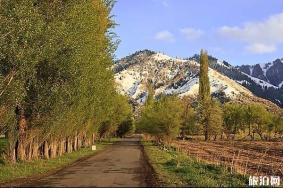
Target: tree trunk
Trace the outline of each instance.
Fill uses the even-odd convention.
[[[92,135],[92,143],[90,144],[94,144],[96,139],[96,136],[94,132]]]
[[[14,164],[15,162],[16,164],[16,148],[12,146],[13,147],[9,147],[9,153],[7,155],[9,156],[7,156],[10,163]]]
[[[49,159],[49,146],[47,141],[45,141],[44,144],[44,157],[45,159]]]
[[[248,136],[251,136],[251,124],[249,124],[249,131]]]
[[[58,148],[58,156],[62,156],[65,151],[65,140],[60,140]]]
[[[28,161],[32,160],[32,148],[33,144],[32,140],[31,140],[26,149],[27,157],[27,159]]]
[[[36,138],[34,138],[33,142],[32,146],[33,144],[32,151],[32,159],[33,159],[37,160],[39,155],[38,149],[39,151],[38,139]]]
[[[87,137],[85,139],[85,147],[89,147],[91,142],[91,138]]]
[[[53,140],[50,145],[50,150],[51,150],[50,154],[50,158],[55,158],[57,155],[57,141],[55,140]]]
[[[78,148],[80,149],[82,146],[82,137],[80,133],[78,136]]]
[[[72,140],[69,136],[67,139],[67,153],[71,153],[72,151]]]
[[[76,134],[74,137],[74,145],[73,150],[76,151],[78,150],[78,137]]]
[[[216,141],[217,137],[217,135],[214,135],[214,141]]]
[[[264,140],[264,137],[262,133],[258,131],[259,132],[257,132],[261,139],[262,140]]]
[[[16,141],[15,132],[13,128],[11,131],[10,129],[7,133],[8,144],[7,151],[7,155],[8,159],[11,163],[15,163],[16,161]]]
[[[86,134],[84,133],[82,133],[82,147],[86,147]]]
[[[26,145],[26,136],[27,124],[26,117],[25,117],[23,109],[18,106],[16,111],[18,118],[18,124],[19,136],[18,141],[17,156],[19,160],[24,161],[26,158],[26,151],[25,153]]]
[[[205,141],[209,140],[208,139],[208,125],[206,121],[205,124],[205,136],[204,134],[205,138]]]

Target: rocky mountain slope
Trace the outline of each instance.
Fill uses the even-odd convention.
[[[243,86],[250,90],[253,94],[257,96],[271,101],[281,107],[283,107],[283,88],[272,84],[270,81],[266,81],[256,77],[254,77],[246,73],[241,71],[240,67],[234,67],[227,62],[223,61],[220,61],[226,66],[221,66],[218,59],[211,56],[209,56],[209,61],[210,67],[214,69],[232,79],[236,81]],[[283,74],[283,72],[279,70],[275,71],[273,69],[275,76],[274,74],[275,77],[279,76]],[[197,55],[196,55],[188,59],[194,59],[192,60],[198,61],[199,56]]]
[[[166,95],[175,94],[182,96],[189,95],[193,97],[196,97],[198,93],[198,83],[199,69],[198,56],[196,55],[187,59],[179,59],[170,57],[166,55],[148,50],[143,50],[121,59],[116,62],[113,68],[115,73],[115,79],[117,83],[118,90],[123,94],[128,95],[131,99],[137,103],[144,103],[148,95],[147,86],[149,82],[154,87],[155,95],[166,94]],[[210,68],[209,71],[209,75],[211,86],[212,95],[222,99],[223,100],[248,100],[261,101],[267,103],[267,101],[255,96],[252,91],[245,87],[249,82],[256,83],[253,78],[246,74],[241,72],[239,69],[232,66],[227,62],[218,60],[212,57],[209,57]],[[264,82],[262,86],[270,83]],[[239,77],[237,76],[245,78],[243,79],[237,78]],[[236,71],[235,75],[231,74]]]
[[[251,76],[265,81],[274,86],[279,88],[283,87],[283,59],[277,59],[272,62],[260,64],[252,65],[246,65],[238,66],[239,70]]]

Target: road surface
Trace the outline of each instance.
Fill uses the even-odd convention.
[[[28,184],[23,186],[35,186],[60,187],[143,187],[147,186],[146,180],[147,176],[146,163],[143,156],[142,148],[139,142],[139,138],[137,136],[129,138],[126,138],[94,156],[70,166],[52,175]]]

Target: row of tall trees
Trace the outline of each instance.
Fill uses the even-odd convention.
[[[262,105],[256,104],[250,104],[246,105],[234,103],[228,103],[224,105],[224,123],[223,125],[225,129],[226,134],[229,134],[233,136],[242,133],[246,133],[245,138],[251,139],[255,139],[256,134],[263,140],[269,140],[272,138],[282,137],[283,133],[283,116],[282,112],[275,114],[267,111]]]
[[[0,4],[1,19],[0,32],[0,88],[0,132],[5,133],[8,139],[9,145],[7,152],[7,158],[11,161],[36,159],[43,156],[46,158],[55,157],[91,144],[99,136],[104,136],[115,132],[118,125],[131,115],[131,110],[126,98],[117,94],[115,90],[113,73],[111,69],[114,51],[117,44],[111,31],[115,24],[111,18],[112,0],[26,0],[22,1],[14,0],[2,0]],[[106,127],[103,134],[98,134],[102,126]]]
[[[141,115],[137,122],[137,130],[140,132],[149,134],[155,137],[158,142],[163,142],[168,143],[173,139],[179,138],[183,139],[196,136],[204,136],[205,140],[228,139],[254,140],[259,139],[263,140],[282,139],[283,137],[283,112],[277,113],[268,112],[262,104],[255,103],[245,104],[230,102],[223,104],[214,99],[211,100],[211,104],[205,109],[205,112],[200,112],[200,104],[186,97],[181,99],[176,96],[163,96],[159,99],[154,101],[151,105],[147,104],[143,107]],[[206,120],[203,113],[207,113],[205,116]]]

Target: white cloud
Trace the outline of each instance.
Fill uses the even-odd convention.
[[[259,43],[255,43],[255,44],[250,45],[246,47],[246,50],[250,51],[250,52],[258,54],[269,53],[276,51],[276,46],[272,45],[268,45]]]
[[[175,38],[173,34],[170,32],[166,30],[162,31],[161,31],[157,33],[156,32],[155,39],[158,40],[168,42],[175,42]]]
[[[184,35],[187,40],[194,40],[200,38],[201,36],[204,32],[202,30],[188,27],[189,28],[184,28],[179,31]]]
[[[241,26],[235,26],[231,27],[227,26],[224,26],[219,29],[219,33],[223,36],[234,39],[241,40],[247,44],[246,49],[252,52],[265,53],[269,53],[275,51],[277,46],[283,43],[283,13],[275,14],[264,20],[259,22],[250,22],[246,23]]]

